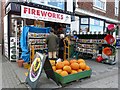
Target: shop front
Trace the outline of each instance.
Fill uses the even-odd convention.
[[[100,62],[103,60],[104,61],[106,61],[104,62],[110,64],[114,64],[116,63],[115,56],[116,58],[115,52],[116,54],[116,37],[118,33],[117,34],[118,30],[117,24],[115,21],[114,23],[107,20],[103,18],[95,17],[88,15],[90,16],[86,16],[85,14],[81,15],[76,15],[75,17],[75,21],[71,23],[73,24],[70,26],[74,26],[74,30],[77,34],[78,40],[77,38],[76,47],[76,52],[74,53],[74,57],[86,59],[90,59],[95,60],[99,62],[98,58],[101,57],[101,61]],[[107,46],[108,47],[113,51],[110,51],[111,55],[106,55],[104,51],[104,48],[105,50]],[[109,37],[109,39],[105,38],[108,37]],[[79,27],[79,31],[78,29]],[[110,42],[112,43],[109,43]]]
[[[35,26],[41,28],[45,28],[50,27],[54,28],[55,32],[58,36],[62,33],[62,34],[66,34],[67,29],[69,29],[71,21],[71,15],[69,14],[57,12],[58,11],[49,10],[41,8],[37,8],[24,3],[24,4],[13,3],[9,3],[6,7],[6,16],[4,18],[5,25],[4,26],[4,53],[6,57],[12,61],[15,61],[19,59],[21,55],[20,40],[21,34],[24,26]],[[33,34],[36,36],[38,35]]]

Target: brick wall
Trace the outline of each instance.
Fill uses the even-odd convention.
[[[78,2],[77,3],[79,8],[85,10],[89,11],[96,14],[108,17],[114,19],[118,20],[117,19],[119,18],[115,16],[115,9],[114,11],[115,6],[114,2],[106,2],[106,12],[103,12],[99,10],[93,9],[93,2],[80,2],[80,0],[78,0]]]

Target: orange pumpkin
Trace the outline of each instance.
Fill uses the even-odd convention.
[[[53,67],[55,64],[55,60],[50,60],[50,63]]]
[[[64,67],[64,63],[62,62],[58,62],[56,65],[57,70],[58,69],[62,69]]]
[[[72,74],[74,74],[78,72],[76,70],[72,70],[71,73]]]
[[[81,63],[85,63],[85,60],[81,59],[78,59],[77,63],[78,61],[79,65]]]
[[[65,60],[64,62],[63,60],[64,65],[70,65],[69,61]]]
[[[86,66],[85,70],[90,70],[90,67],[88,66]]]
[[[52,66],[53,71],[56,71],[56,66]]]
[[[62,71],[62,69],[59,69],[55,71],[56,73],[60,74]]]
[[[73,63],[77,63],[77,60],[73,59],[74,60],[70,60],[71,65]]]
[[[72,70],[70,66],[65,66],[64,65],[63,70],[69,72],[67,73],[71,73],[71,69]]]
[[[82,69],[78,69],[77,72],[82,72],[83,70]]]
[[[67,71],[63,71],[59,74],[62,76],[67,76],[68,75]]]
[[[84,70],[86,68],[86,64],[84,63],[80,63],[79,66],[79,68]]]
[[[77,63],[73,63],[70,65],[72,69],[77,70],[79,69],[79,64]]]

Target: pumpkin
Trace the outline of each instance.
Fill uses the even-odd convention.
[[[71,73],[72,74],[74,74],[78,72],[76,70],[72,70]]]
[[[77,60],[73,59],[74,60],[70,60],[71,65],[73,63],[77,63]]]
[[[56,66],[52,66],[53,71],[56,71]]]
[[[62,71],[62,69],[59,69],[55,71],[56,73],[60,74]]]
[[[63,76],[67,76],[68,75],[67,71],[63,71],[59,73],[61,74],[59,75]]]
[[[78,61],[79,65],[81,63],[85,63],[85,60],[81,59],[78,59],[77,63]]]
[[[82,69],[78,69],[77,72],[82,72],[83,70]]]
[[[65,60],[64,62],[63,60],[64,65],[70,65],[69,61]]]
[[[77,63],[73,63],[70,65],[73,70],[78,70],[79,68],[79,64]]]
[[[85,70],[90,70],[90,67],[88,66],[86,66]]]
[[[55,64],[55,60],[50,60],[50,63],[53,67]]]
[[[79,66],[79,68],[84,70],[86,68],[86,64],[84,63],[80,63]]]
[[[58,69],[62,69],[64,67],[64,63],[62,62],[58,62],[56,65],[57,70]]]
[[[70,66],[65,66],[64,65],[63,70],[69,72],[67,73],[71,73],[71,69],[72,70]]]

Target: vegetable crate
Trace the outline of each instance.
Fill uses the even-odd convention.
[[[81,79],[86,78],[91,76],[92,72],[92,70],[87,70],[85,71],[79,72],[74,74],[70,74],[66,76],[64,76],[64,77],[59,74],[55,72],[54,71],[55,74],[55,78],[56,76],[57,80],[62,86],[70,82]]]

